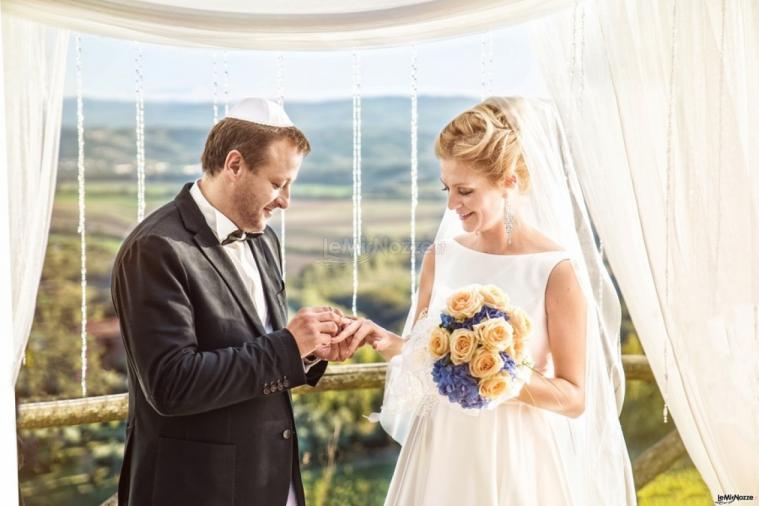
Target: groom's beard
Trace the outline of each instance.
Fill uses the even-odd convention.
[[[265,228],[269,218],[265,213],[264,208],[270,205],[273,213],[275,202],[263,203],[253,195],[243,191],[233,194],[233,201],[234,207],[237,211],[241,222],[239,225],[242,230],[249,233],[253,233],[262,232]]]

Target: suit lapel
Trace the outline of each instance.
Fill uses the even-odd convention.
[[[224,280],[227,285],[245,314],[261,335],[265,334],[264,326],[259,317],[254,307],[253,302],[246,289],[240,276],[231,260],[223,248],[218,242],[209,229],[207,234],[202,231],[195,235],[194,239],[196,243],[200,248],[204,255]]]
[[[246,290],[242,280],[232,262],[208,226],[201,212],[195,203],[189,191],[193,183],[187,183],[175,200],[177,206],[186,228],[194,234],[193,239],[203,254],[227,285],[245,315],[261,336],[265,333],[265,329],[256,312],[251,299]]]
[[[276,263],[272,261],[269,250],[261,236],[248,241],[259,270],[267,303],[272,319],[272,327],[275,329],[283,328],[286,324],[284,310],[278,296],[279,288],[283,284],[276,268]]]

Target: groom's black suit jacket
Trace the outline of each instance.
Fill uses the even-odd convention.
[[[304,384],[316,385],[327,365],[322,361],[305,373],[295,340],[287,329],[285,291],[280,272],[279,240],[269,226],[260,237],[247,240],[260,271],[274,332],[267,334],[234,266],[212,232],[190,194],[188,183],[174,200],[151,214],[129,235],[117,255],[112,278],[112,296],[119,318],[128,361],[129,407],[125,450],[118,491],[120,505],[284,505],[292,478],[299,504],[305,504],[289,389]]]

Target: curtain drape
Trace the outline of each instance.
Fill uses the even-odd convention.
[[[759,243],[757,201],[759,194],[759,96],[759,6],[752,0],[635,0],[599,0],[579,3],[577,8],[534,22],[532,34],[549,88],[561,112],[591,214],[657,380],[687,450],[713,494],[759,494],[759,371],[754,362],[759,353]]]
[[[10,280],[13,322],[13,359],[11,377],[14,384],[18,373],[33,320],[37,292],[46,251],[55,186],[58,160],[62,104],[68,37],[68,31],[48,27],[3,13],[2,44],[4,66],[4,106],[7,183],[1,190],[7,192],[10,254]]]
[[[8,193],[4,189],[8,187],[8,167],[6,154],[6,128],[4,115],[0,115],[0,278],[0,343],[0,456],[0,474],[3,478],[3,487],[0,487],[0,504],[18,504],[18,484],[14,380],[13,369],[14,359],[12,293],[10,282],[11,276],[11,254],[9,228],[9,208]],[[5,76],[4,52],[0,50],[0,71]],[[0,12],[0,47],[3,43],[3,16]],[[0,100],[4,100],[5,92],[4,80],[0,80]]]
[[[293,0],[276,2],[227,0],[217,2],[166,0],[147,0],[127,2],[115,0],[4,0],[6,12],[51,25],[103,36],[182,46],[199,46],[265,50],[310,51],[398,46],[426,40],[467,35],[516,24],[539,17],[572,4],[574,0],[396,0],[373,0],[369,2],[354,2],[346,0]]]

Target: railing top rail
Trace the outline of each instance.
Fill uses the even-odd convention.
[[[121,420],[126,418],[128,410],[128,393],[110,395],[40,402],[23,403],[18,406],[17,426],[18,430],[51,427],[55,427]],[[305,386],[294,389],[293,393],[300,394],[334,390],[352,390],[366,388],[380,388],[385,383],[386,363],[370,363],[365,364],[331,365],[316,387]],[[623,355],[623,364],[627,380],[653,381],[653,376],[646,357],[642,355]]]

